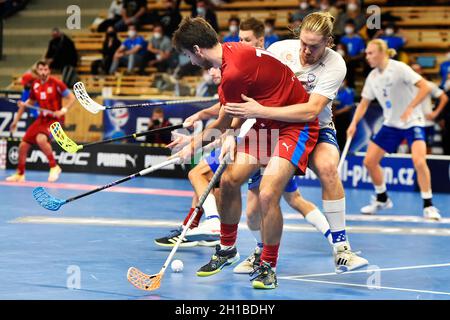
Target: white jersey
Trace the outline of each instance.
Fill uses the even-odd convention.
[[[438,99],[444,92],[443,90],[439,88],[436,84],[430,81],[427,81],[432,90],[431,90],[430,94],[426,97],[422,103],[422,108],[424,115],[426,115],[430,113],[432,113],[434,105],[432,99]],[[434,126],[435,122],[425,119],[425,126]]]
[[[302,84],[306,91],[310,94],[314,93],[324,96],[330,100],[326,107],[322,111],[319,115],[319,124],[321,128],[329,127],[332,121],[332,102],[336,95],[346,75],[346,65],[344,60],[340,54],[329,48],[326,49],[322,57],[314,65],[303,67],[300,60],[300,51],[301,47],[300,40],[285,40],[276,42],[270,46],[267,50],[273,54],[293,71]]]
[[[378,68],[373,69],[369,74],[365,82],[361,95],[364,99],[372,100],[377,99],[383,109],[384,125],[400,129],[406,129],[415,126],[425,126],[424,116],[421,105],[417,105],[406,124],[400,118],[407,108],[409,104],[417,94],[417,87],[414,85],[423,78],[410,67],[402,62],[390,59],[384,71],[380,72]]]

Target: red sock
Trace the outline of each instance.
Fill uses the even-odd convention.
[[[264,244],[263,246],[263,250],[261,256],[261,262],[264,261],[270,263],[270,264],[274,269],[276,267],[278,255],[279,248],[280,244],[274,245],[270,245]]]
[[[25,145],[21,144],[19,148],[19,157],[18,166],[17,168],[18,174],[22,175],[25,173],[25,169],[26,161],[29,149],[30,149],[30,145],[26,144]]]
[[[190,229],[197,227],[198,227],[201,217],[203,213],[203,209],[200,209],[190,226]],[[193,213],[195,209],[196,208],[191,208],[183,223],[183,226],[185,226],[189,220]]]
[[[56,166],[56,161],[54,157],[53,152],[48,153],[50,154],[46,154],[47,160],[48,158],[50,168],[52,168]]]
[[[233,246],[236,242],[237,236],[238,224],[227,224],[221,223],[221,237],[220,235],[221,241],[221,245],[228,246]]]

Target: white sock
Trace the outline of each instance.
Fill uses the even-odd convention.
[[[329,224],[327,220],[320,210],[316,207],[315,209],[306,214],[305,218],[307,222],[308,222],[312,225],[320,232],[326,237],[330,244],[333,244],[330,228]]]
[[[422,199],[432,199],[432,192],[431,190],[427,192],[421,192],[421,195]]]
[[[257,246],[261,248],[263,243],[261,235],[261,231],[259,230],[250,230],[252,233],[255,240],[257,244]]]
[[[334,244],[340,244],[345,241],[347,241],[346,236],[345,227],[346,229],[345,213],[346,203],[344,198],[337,200],[323,200],[323,212],[329,224]]]
[[[378,186],[376,185],[374,185],[375,193],[377,194],[381,194],[387,191],[386,184],[384,183]]]
[[[203,208],[205,216],[206,219],[211,218],[215,218],[215,217],[219,218],[219,214],[218,212],[216,200],[215,196],[214,196],[211,192],[206,198],[203,204]]]

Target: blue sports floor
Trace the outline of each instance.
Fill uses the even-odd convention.
[[[280,286],[275,290],[261,291],[252,289],[247,275],[235,275],[229,267],[213,277],[199,278],[194,272],[209,260],[214,249],[206,247],[180,248],[174,258],[184,261],[184,272],[175,274],[168,268],[159,290],[150,293],[137,290],[126,279],[127,268],[134,266],[149,274],[158,273],[170,250],[154,244],[153,239],[164,235],[172,228],[180,224],[191,204],[189,181],[151,178],[142,178],[120,185],[125,188],[101,192],[65,205],[57,212],[46,211],[33,200],[32,191],[35,186],[46,183],[47,172],[27,171],[27,183],[20,185],[6,183],[3,179],[13,171],[0,171],[0,299],[214,299],[218,300],[235,299],[324,299],[450,299],[450,195],[436,194],[433,202],[441,211],[444,221],[432,223],[422,221],[422,203],[418,194],[403,192],[390,192],[395,208],[372,218],[358,214],[359,208],[367,203],[372,192],[368,190],[346,190],[348,213],[347,228],[353,249],[361,252],[377,272],[364,270],[336,276],[330,248],[324,237],[314,230],[283,201],[282,206],[285,216],[285,226],[277,271]],[[63,173],[59,182],[47,190],[56,197],[67,198],[84,192],[94,185],[101,185],[120,178],[116,176]],[[243,260],[255,246],[250,233],[243,223],[238,236],[238,249]],[[300,189],[306,198],[321,206],[320,188],[305,187]]]

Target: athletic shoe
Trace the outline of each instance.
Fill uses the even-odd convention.
[[[160,238],[154,240],[155,243],[160,246],[169,247],[174,247],[178,240],[183,230],[182,226],[181,226],[177,229],[171,230],[169,234],[167,236]],[[193,247],[198,245],[198,241],[190,241],[185,238],[181,241],[180,247]]]
[[[339,274],[345,272],[354,270],[368,265],[368,261],[364,258],[360,257],[354,252],[352,252],[348,243],[341,244],[343,245],[336,246],[334,253],[335,265],[335,272]]]
[[[220,243],[220,220],[217,218],[212,218],[206,220],[197,227],[192,229],[188,230],[185,237],[187,240],[192,242],[197,241],[199,246],[214,246]]]
[[[262,261],[262,264],[255,269],[250,275],[258,274],[251,279],[253,288],[258,289],[274,289],[278,286],[276,274],[269,262]]]
[[[60,175],[62,171],[62,170],[58,165],[54,166],[56,167],[50,168],[48,179],[49,182],[54,182],[58,180]]]
[[[9,182],[24,182],[25,180],[25,174],[20,175],[20,174],[16,172],[16,173],[6,178],[5,180]]]
[[[393,205],[392,201],[388,198],[386,202],[383,202],[377,201],[375,196],[372,196],[371,203],[368,205],[361,208],[361,213],[364,214],[369,215],[376,214],[379,210],[389,209],[393,207]]]
[[[233,270],[234,273],[241,274],[249,274],[253,272],[260,264],[260,259],[262,251],[260,247],[256,247],[253,253],[246,258],[248,259],[246,259],[237,265]]]
[[[226,250],[221,250],[221,245],[216,245],[216,253],[212,255],[211,260],[205,265],[200,268],[197,272],[197,276],[204,277],[213,275],[219,272],[226,266],[232,265],[239,261],[240,256],[237,251],[236,247]]]
[[[439,221],[441,218],[441,216],[438,209],[437,208],[433,206],[430,206],[423,209],[423,214],[425,219]]]

